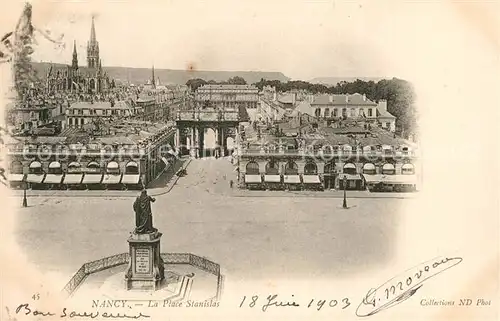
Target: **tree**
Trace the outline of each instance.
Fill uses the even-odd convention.
[[[241,85],[246,85],[247,83],[245,79],[239,76],[234,76],[236,77],[229,78],[227,82],[228,84]]]
[[[186,85],[191,88],[191,89],[193,92],[201,86],[206,84],[208,83],[204,80],[199,78],[194,78],[196,79],[191,79],[186,82]]]

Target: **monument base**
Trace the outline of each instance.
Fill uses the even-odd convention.
[[[160,254],[160,240],[163,233],[155,232],[145,234],[140,234],[132,233],[128,240],[130,253],[130,260],[125,277],[126,289],[131,290],[155,291],[161,287],[165,281],[164,270],[164,263]]]

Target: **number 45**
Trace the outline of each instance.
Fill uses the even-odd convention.
[[[39,300],[40,299],[40,295],[41,294],[37,293],[33,295],[32,298],[34,300]]]

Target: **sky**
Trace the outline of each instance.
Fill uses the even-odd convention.
[[[33,1],[33,22],[36,27],[49,31],[54,35],[64,35],[65,50],[58,49],[48,41],[41,39],[34,55],[34,60],[64,63],[71,63],[73,43],[76,39],[80,66],[85,64],[87,42],[90,36],[91,16],[95,16],[96,32],[100,47],[100,55],[104,66],[151,67],[174,69],[279,71],[294,79],[310,80],[315,77],[411,77],[411,68],[416,60],[427,59],[430,53],[421,49],[432,49],[435,43],[450,40],[449,28],[456,24],[461,11],[443,1],[325,1],[215,0],[205,1],[197,0],[89,1]],[[8,9],[13,13],[9,18],[15,20],[23,5],[23,1],[9,0],[14,4]],[[442,23],[438,29],[436,22]]]

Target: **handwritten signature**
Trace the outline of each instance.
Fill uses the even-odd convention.
[[[94,319],[98,317],[104,318],[121,319],[133,319],[148,318],[151,316],[140,313],[137,315],[131,315],[116,313],[110,313],[106,312],[100,313],[99,311],[91,312],[82,312],[70,311],[69,312],[67,308],[63,308],[62,312],[59,315],[60,318],[89,318]],[[16,309],[16,314],[20,314],[38,316],[55,316],[58,315],[54,312],[45,312],[37,310],[31,307],[28,303],[24,303],[19,305]]]
[[[447,258],[439,257],[418,265],[389,280],[377,288],[373,288],[369,290],[356,310],[356,315],[360,317],[364,317],[373,315],[381,311],[394,306],[406,300],[415,294],[423,285],[425,281],[443,272],[460,263],[463,259],[459,257]]]

